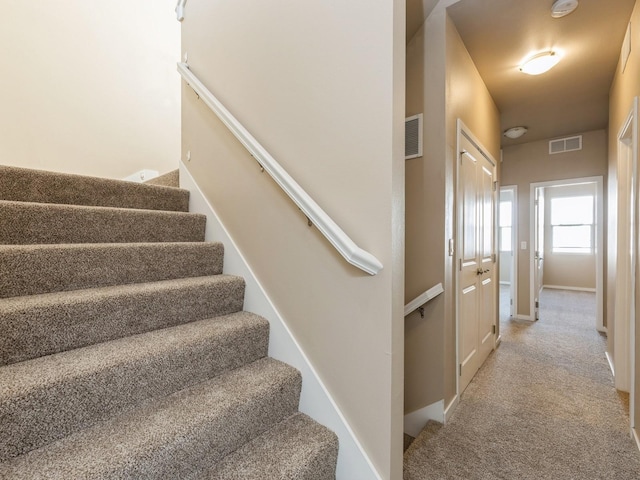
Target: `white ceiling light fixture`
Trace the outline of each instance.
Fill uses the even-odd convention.
[[[551,12],[551,16],[554,18],[560,18],[565,16],[573,12],[578,6],[578,0],[558,0],[552,5]]]
[[[503,135],[511,139],[517,139],[521,137],[525,134],[526,134],[528,130],[527,127],[521,126],[515,126],[517,127],[512,127],[504,131]]]
[[[531,75],[538,75],[547,72],[557,64],[560,60],[560,55],[553,51],[546,51],[532,56],[526,59],[518,69],[522,72]]]

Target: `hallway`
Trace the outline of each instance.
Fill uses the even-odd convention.
[[[606,339],[594,329],[595,294],[554,290],[544,290],[541,299],[540,321],[534,323],[509,320],[502,322],[502,343],[483,366],[462,396],[460,403],[446,427],[433,423],[428,424],[405,454],[405,480],[442,479],[537,479],[605,479],[628,480],[640,478],[640,453],[629,435],[627,407],[628,396],[617,392],[604,354]]]

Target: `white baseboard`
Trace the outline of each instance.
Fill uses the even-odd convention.
[[[432,404],[410,413],[404,416],[404,433],[416,438],[429,420],[434,420],[443,423],[445,418],[444,409],[444,400],[440,400]]]
[[[524,315],[518,314],[512,317],[513,318],[519,320],[529,321],[533,322],[534,321],[533,317],[529,315]]]
[[[570,286],[550,285],[543,285],[543,288],[554,289],[564,290],[577,291],[582,291],[586,292],[595,293],[597,289],[593,288],[587,288]]]
[[[339,439],[339,450],[336,480],[367,479],[382,480],[380,476],[340,410],[333,400],[314,368],[302,350],[280,314],[270,300],[240,251],[215,212],[182,162],[180,162],[180,187],[190,191],[190,211],[207,215],[205,238],[208,241],[218,241],[224,243],[224,273],[242,276],[246,282],[244,309],[265,317],[270,323],[269,355],[293,366],[301,372],[303,379],[299,410],[303,412],[334,431]]]
[[[148,180],[155,178],[159,176],[159,172],[155,170],[144,169],[130,175],[123,179],[124,180],[138,183],[142,183]]]
[[[636,445],[640,451],[640,438],[638,434],[638,431],[634,428],[632,428],[632,434],[635,440],[636,444]]]
[[[500,281],[499,284],[502,285],[506,285],[510,286],[511,284],[511,282],[509,281]]]
[[[454,397],[446,408],[444,414],[444,423],[446,424],[450,419],[453,413],[457,407],[459,403],[460,397],[457,393],[455,397]]]
[[[613,359],[608,351],[606,351],[605,354],[606,357],[612,374],[614,377],[615,379],[615,371]]]

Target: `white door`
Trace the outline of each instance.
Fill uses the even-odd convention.
[[[534,319],[539,321],[539,305],[540,295],[543,285],[544,259],[544,214],[545,210],[544,199],[544,188],[535,188],[534,211],[534,275]]]
[[[495,343],[496,307],[495,237],[495,166],[471,141],[461,134],[458,176],[458,287],[457,295],[458,307],[459,371],[460,377],[459,392],[464,390],[494,347]]]

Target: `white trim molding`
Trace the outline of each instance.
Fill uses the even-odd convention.
[[[452,400],[450,402],[445,409],[444,414],[444,423],[446,424],[450,419],[453,413],[457,407],[459,403],[460,399],[460,396],[456,394]]]
[[[383,267],[382,263],[373,255],[359,247],[307,193],[221,103],[194,74],[186,63],[178,63],[177,68],[184,80],[198,95],[201,100],[212,110],[276,183],[302,211],[306,216],[311,224],[315,226],[344,258],[349,263],[371,275],[377,274]]]
[[[299,410],[336,432],[340,443],[336,478],[340,480],[361,479],[382,479],[342,413],[334,401],[311,363],[289,329],[280,313],[273,304],[231,236],[187,169],[180,161],[180,187],[190,191],[189,211],[207,216],[205,235],[205,241],[218,241],[224,244],[224,262],[223,273],[241,276],[245,279],[245,292],[244,309],[262,316],[268,320],[270,325],[269,356],[292,365],[300,371],[303,379]]]
[[[613,377],[614,376],[615,378],[615,369],[614,365],[613,358],[609,352],[607,351],[606,350],[605,354],[607,361],[611,371]]]
[[[404,433],[416,438],[429,420],[434,420],[443,423],[445,419],[444,400],[440,400],[432,404],[410,413],[404,416]]]
[[[143,169],[124,178],[123,180],[138,183],[142,183],[159,176],[159,172],[157,170]]]

